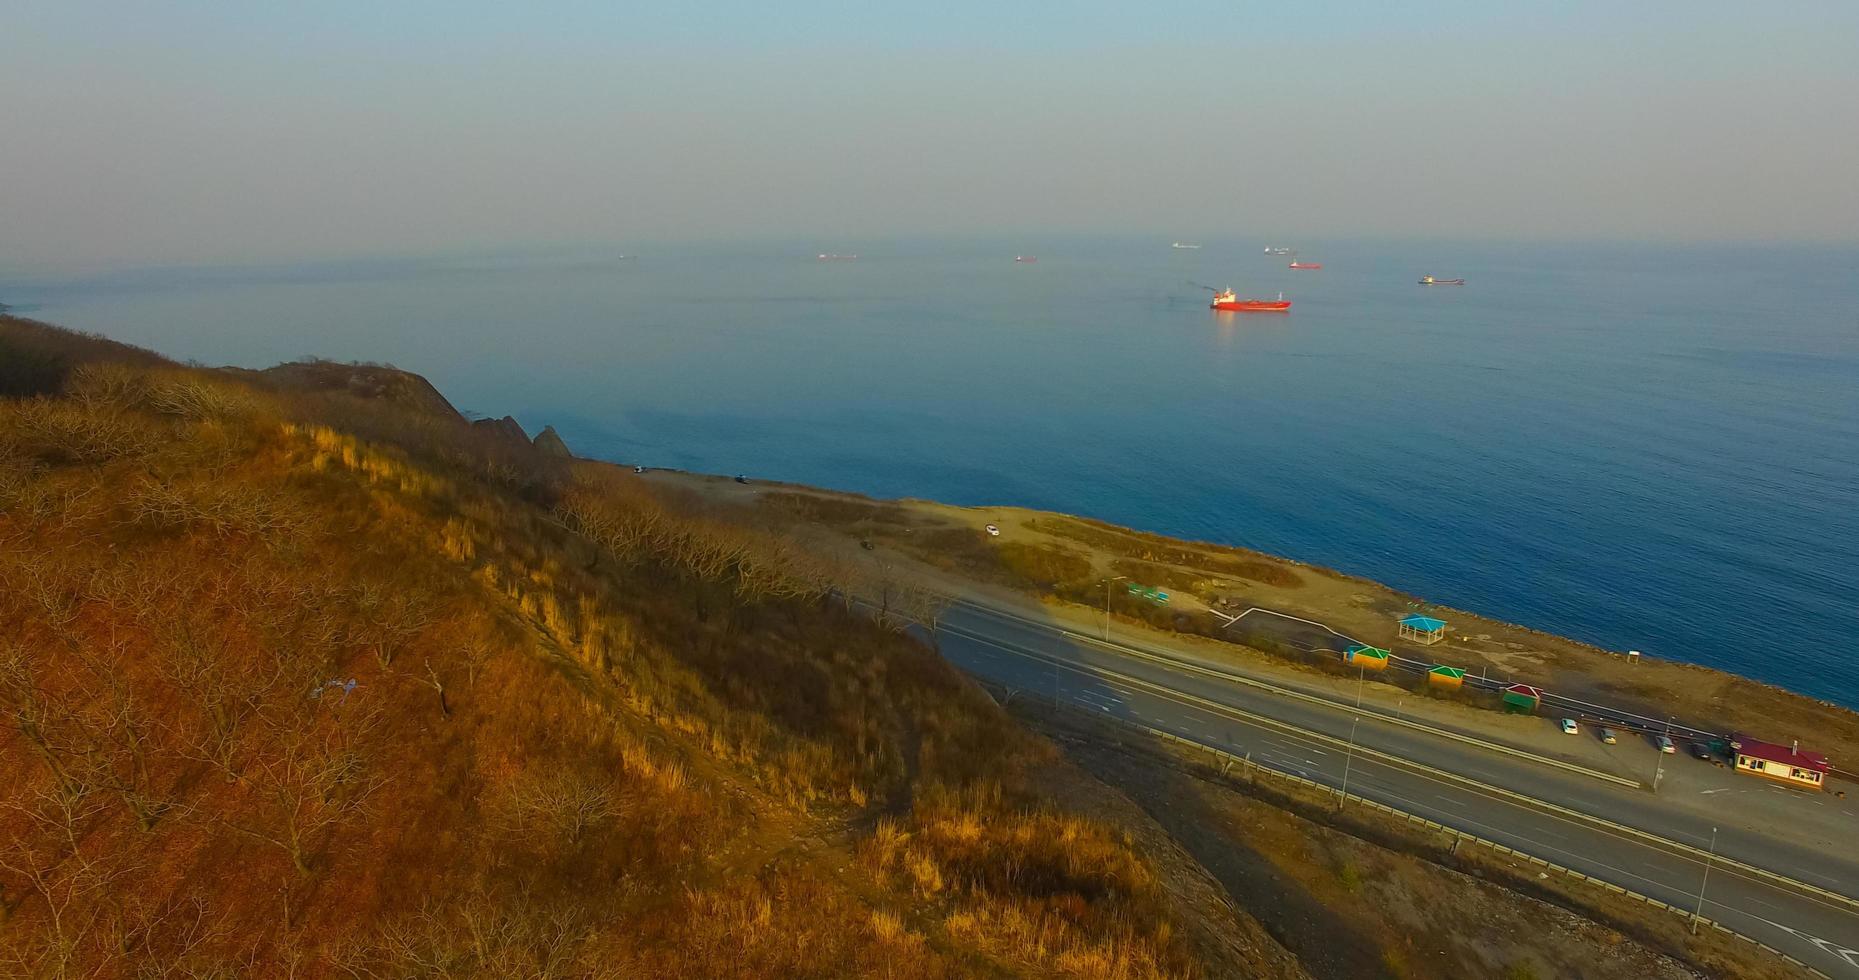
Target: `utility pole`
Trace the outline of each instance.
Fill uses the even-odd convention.
[[[1714,857],[1714,845],[1717,832],[1717,828],[1713,826],[1707,861],[1701,881],[1698,899],[1691,921],[1691,932],[1695,934],[1697,930],[1697,923],[1700,916],[1705,894],[1705,888],[1708,882],[1708,877]]]

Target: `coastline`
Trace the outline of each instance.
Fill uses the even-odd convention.
[[[1632,661],[1625,655],[1539,629],[1427,602],[1423,599],[1361,576],[1239,547],[1180,540],[1077,516],[1010,506],[961,507],[917,498],[878,499],[861,494],[789,483],[754,481],[746,486],[725,477],[661,469],[650,471],[655,480],[673,484],[719,502],[757,502],[764,509],[801,507],[786,517],[894,552],[926,566],[929,574],[1071,610],[1082,625],[1104,616],[1102,601],[1086,603],[1064,583],[1029,588],[1029,583],[1005,581],[972,547],[1004,544],[1065,550],[1090,562],[1095,582],[1135,564],[1158,575],[1191,577],[1199,588],[1185,588],[1186,578],[1161,583],[1169,591],[1171,615],[1195,617],[1217,608],[1199,599],[1207,594],[1307,618],[1377,645],[1647,717],[1675,717],[1675,724],[1726,734],[1746,730],[1755,737],[1785,743],[1792,740],[1852,769],[1859,758],[1859,711],[1722,669],[1644,655]],[[1449,623],[1445,640],[1437,645],[1403,648],[1396,634],[1396,616],[1418,610]],[[1259,652],[1243,639],[1178,622],[1160,627]],[[1281,667],[1334,675],[1321,656],[1263,657]],[[1158,625],[1153,615],[1126,607],[1120,595],[1114,616],[1122,628]],[[1258,581],[1230,573],[1231,562],[1258,563],[1258,576],[1275,577],[1270,568],[1290,573],[1282,585]],[[1130,553],[1116,555],[1078,539],[1103,537],[1123,540]],[[986,537],[981,530],[988,523],[1003,529],[1001,538]],[[954,546],[956,551],[938,555],[936,548]]]

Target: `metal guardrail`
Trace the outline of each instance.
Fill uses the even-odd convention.
[[[1536,809],[1604,828],[1616,834],[1640,839],[1672,851],[1690,853],[1694,858],[1705,853],[1703,849],[1650,831],[1489,783],[1461,773],[1436,768],[1414,760],[1384,752],[1358,743],[1354,747],[1355,753],[1378,757],[1412,770],[1474,786],[1485,793],[1522,802]],[[1297,732],[1305,737],[1343,745],[1341,738],[1302,728],[1283,720],[1253,713],[1229,704],[1213,702],[1184,691],[1176,690],[1103,668],[1092,668],[1091,672],[1101,677],[1114,677],[1125,683],[1162,692],[1169,698],[1206,707],[1259,724]],[[1859,897],[1851,896],[1718,853],[1713,856],[1716,863],[1736,868],[1747,874],[1828,900],[1859,908]],[[1019,651],[1020,655],[1075,670],[1082,668],[1026,651]],[[993,642],[958,629],[953,632],[986,642]]]
[[[1339,807],[1350,803],[1426,829],[1455,835],[1454,851],[1463,842],[1486,847],[1498,854],[1516,857],[1552,872],[1596,886],[1604,890],[1682,916],[1698,925],[1740,939],[1821,980],[1832,980],[1830,975],[1757,939],[1734,930],[1714,920],[1644,894],[1530,854],[1526,852],[1380,802],[1338,790],[1320,782],[1244,757],[1129,719],[1100,714],[1036,692],[1023,691],[1016,693],[1096,721],[1108,721],[1210,756],[1224,763],[1221,775],[1228,779],[1233,765],[1241,765],[1250,773],[1259,773],[1339,798]],[[983,688],[993,685],[976,680]]]
[[[1646,735],[1665,734],[1692,740],[1710,741],[1726,739],[1728,734],[1711,731],[1555,693],[1538,687],[1542,694],[1540,702],[1554,708],[1558,708],[1585,720],[1601,723]],[[1231,627],[1247,614],[1258,612],[1318,627],[1336,637],[1366,646],[1370,645],[1320,622],[1293,616],[1261,607],[1254,607],[1237,616],[1229,618],[1226,627]],[[1388,661],[1392,665],[1413,674],[1427,674],[1435,664],[1390,653]],[[1469,674],[1462,679],[1465,684],[1496,694],[1511,685],[1510,681]],[[1322,647],[1302,648],[1307,653],[1327,653],[1342,657],[1344,651]]]

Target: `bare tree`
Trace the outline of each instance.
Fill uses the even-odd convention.
[[[20,975],[69,976],[102,924],[108,898],[131,868],[121,852],[93,855],[83,852],[82,843],[89,830],[109,809],[108,797],[90,774],[53,776],[48,772],[17,787],[0,805],[18,816],[27,830],[0,845],[0,874],[18,883],[19,894],[5,896],[8,913],[26,901],[37,899],[37,934],[0,944],[1,953],[14,959]]]
[[[939,646],[939,627],[944,616],[953,602],[950,597],[920,584],[907,584],[901,589],[898,601],[898,607],[903,616],[921,626],[928,634],[932,646]]]
[[[480,636],[473,636],[465,645],[462,652],[466,670],[466,681],[468,686],[475,687],[478,676],[497,651],[496,645]]]
[[[193,705],[197,718],[192,725],[177,721],[177,735],[185,756],[213,765],[230,781],[240,778],[239,749],[246,730],[266,698],[281,686],[287,672],[282,661],[231,657],[213,648],[182,622],[167,639],[160,667],[184,698]]]
[[[384,667],[390,666],[397,655],[417,638],[433,621],[431,596],[422,590],[392,587],[378,583],[368,583],[356,590],[355,601],[360,618],[355,627],[354,639],[373,650],[378,661]]]
[[[35,660],[24,648],[10,645],[0,649],[0,710],[34,755],[42,762],[62,794],[92,791],[99,782],[94,768],[98,743],[81,713],[86,697],[80,689],[54,689],[42,684]]]
[[[620,562],[633,563],[650,554],[662,551],[671,534],[670,519],[662,506],[640,487],[583,475],[571,488],[554,511],[557,519],[603,548]]]
[[[908,623],[898,613],[898,607],[905,594],[906,584],[893,563],[887,557],[875,557],[871,565],[871,574],[865,585],[872,591],[869,600],[873,605],[877,624],[886,629],[900,630]]]
[[[534,774],[527,774],[509,787],[500,804],[516,830],[542,829],[569,846],[577,845],[586,833],[616,815],[618,811],[609,787],[568,767],[556,765]]]
[[[399,980],[407,977],[456,978],[519,976],[541,980],[607,974],[591,971],[579,959],[590,933],[584,911],[570,906],[506,905],[481,894],[471,896],[448,907],[426,907],[418,913],[386,924],[373,941],[337,950],[334,957],[335,968],[358,980]]]
[[[105,943],[110,950],[133,958],[138,964],[138,978],[202,978],[240,975],[229,964],[207,954],[210,948],[231,934],[226,914],[215,914],[209,902],[201,895],[184,896],[163,894],[145,898],[132,892],[104,923]]]
[[[311,874],[315,857],[335,827],[362,809],[368,797],[384,780],[370,772],[360,747],[377,722],[372,713],[343,714],[331,711],[313,716],[306,727],[283,733],[281,748],[254,763],[249,774],[258,795],[264,802],[262,822],[252,825],[224,822],[229,828],[284,850],[300,874]]]
[[[426,675],[422,682],[436,691],[440,710],[444,719],[451,719],[451,709],[447,700],[445,682],[429,659],[424,663]]]
[[[154,760],[163,750],[158,737],[158,726],[132,690],[124,670],[112,670],[106,677],[108,696],[100,701],[102,716],[96,726],[107,761],[104,766],[111,789],[131,812],[142,830],[152,830],[156,824],[175,804],[156,782]]]

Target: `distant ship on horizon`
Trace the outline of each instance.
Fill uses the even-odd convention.
[[[1287,312],[1291,306],[1291,301],[1285,300],[1281,291],[1276,300],[1242,299],[1230,287],[1223,290],[1216,290],[1209,308],[1217,311],[1232,312]]]
[[[822,253],[817,256],[818,261],[854,261],[859,257],[855,254]]]
[[[1192,250],[1200,249],[1201,245],[1197,244],[1180,242],[1179,241],[1171,243],[1171,248],[1175,249]]]
[[[1289,247],[1275,246],[1266,246],[1263,251],[1268,255],[1283,256],[1294,255],[1295,251]]]

